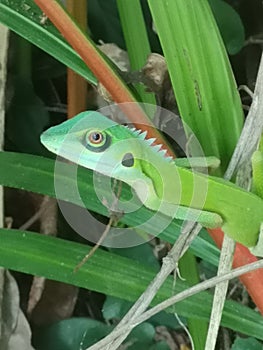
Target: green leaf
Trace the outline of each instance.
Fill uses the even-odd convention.
[[[84,349],[89,346],[90,346],[108,334],[112,328],[104,323],[92,319],[84,318],[73,318],[65,320],[55,323],[47,327],[43,327],[36,330],[34,345],[36,346],[37,350],[69,350]]]
[[[181,275],[183,279],[189,283],[190,285],[194,285],[200,282],[198,267],[196,259],[192,253],[188,250],[181,258],[179,262],[179,270]],[[208,327],[208,323],[195,317],[187,318],[187,323],[189,331],[191,335],[195,350],[203,350],[205,347],[207,333]]]
[[[0,184],[5,186],[23,189],[30,191],[47,195],[73,203],[78,205],[78,201],[74,189],[76,178],[72,178],[71,170],[75,167],[68,164],[41,157],[24,154],[8,152],[0,152]],[[106,216],[109,215],[108,211],[98,198],[93,183],[93,171],[79,167],[78,170],[78,187],[83,199],[86,208]],[[203,238],[207,235],[203,229],[203,233],[192,243],[191,248],[196,255],[208,261],[213,264],[218,264],[219,251],[214,245]],[[145,221],[144,231],[152,234],[153,230],[152,224],[148,220],[154,213],[143,206],[139,210],[132,213],[128,213],[121,218],[121,222],[129,226],[133,227],[137,226]],[[159,237],[171,243],[175,241],[180,232],[182,223],[178,220],[172,221],[168,227],[162,232],[161,228],[167,221],[164,215],[160,214],[154,228],[161,232]],[[61,170],[61,174],[56,174],[56,179],[64,190],[59,197],[55,190],[54,183],[54,168],[55,164],[59,164]],[[122,199],[129,198],[130,194],[129,187],[123,184],[122,189]],[[18,178],[17,174],[21,174]]]
[[[146,62],[147,58],[151,52],[150,45],[148,39],[147,33],[140,1],[138,0],[129,1],[125,0],[117,0],[117,4],[125,40],[131,66],[131,70],[138,71],[142,69]],[[140,84],[136,84],[136,89],[143,103],[148,103],[154,105],[156,104],[155,96],[150,93],[145,91],[145,87]],[[153,108],[149,108],[149,115]],[[151,117],[153,118],[153,114]],[[147,111],[147,105],[146,108]]]
[[[125,44],[121,28],[116,1],[117,0],[89,0],[88,7],[88,22],[92,33],[92,37],[97,43],[101,40],[106,43],[114,43],[120,47],[120,48],[125,49]],[[107,14],[107,16],[104,15]]]
[[[154,328],[150,323],[146,322],[144,322],[138,326],[130,333],[125,342],[129,342],[130,341],[132,345],[129,346],[128,349],[133,350],[144,350],[150,346],[153,342],[155,333],[155,329]]]
[[[135,260],[139,262],[143,262],[143,263],[147,264],[158,271],[160,264],[157,259],[153,253],[153,248],[147,243],[132,247],[120,249],[122,248],[111,248],[110,251],[111,251],[122,256],[124,256]]]
[[[97,80],[79,56],[64,39],[55,27],[48,21],[45,23],[42,22],[43,18],[43,13],[32,0],[23,1],[17,0],[0,0],[0,22],[1,22],[12,30],[54,57],[58,60],[66,65],[82,76],[88,81],[93,84],[97,84]]]
[[[222,171],[224,171],[229,161],[241,131],[243,120],[243,113],[241,103],[224,45],[207,0],[176,0],[170,0],[162,1],[148,0],[151,11],[160,40],[166,60],[181,117],[186,125],[190,127],[198,139],[206,155],[218,157],[221,161]]]
[[[9,229],[0,229],[0,266],[14,270],[44,277],[100,292],[130,301],[135,301],[154,277],[157,271],[141,263],[99,249],[85,265],[76,273],[72,271],[82,257],[91,249],[85,245],[64,240],[49,236]],[[263,325],[263,317],[251,309],[232,301],[226,301],[222,319],[222,325],[247,335],[263,339],[262,329]],[[172,307],[166,310],[185,317],[195,317],[206,319],[210,318],[210,310],[212,303],[212,295],[207,292],[203,292],[184,300]],[[178,280],[174,288],[174,277],[170,276],[159,291],[152,304],[153,305],[170,297],[172,292],[176,294],[188,287],[185,282]]]
[[[12,103],[8,111],[8,116],[6,122],[6,133],[8,142],[12,142],[8,149],[14,150],[18,150],[22,152],[32,152],[39,155],[47,152],[41,144],[39,139],[44,127],[49,124],[49,114],[42,100],[35,94],[32,82],[28,80],[17,77],[13,79],[14,89],[14,95],[12,99]]]
[[[148,56],[151,52],[150,46],[145,25],[141,6],[140,1],[136,0],[132,2],[125,0],[117,0],[117,4],[120,18],[128,52],[131,64],[132,70],[139,70],[145,62]]]
[[[125,315],[132,305],[133,304],[129,303],[125,300],[118,298],[113,297],[111,296],[107,296],[102,309],[103,316],[106,321],[115,320],[113,319],[118,320],[122,318]]]
[[[210,5],[221,33],[224,43],[229,54],[233,55],[239,52],[242,48],[244,44],[245,38],[245,33],[243,24],[239,15],[229,4],[224,1],[220,0],[209,0]]]
[[[38,350],[44,350],[48,349],[57,350],[68,350],[85,349],[98,341],[109,333],[113,328],[113,327],[92,319],[86,318],[71,318],[71,319],[59,321],[47,327],[41,327],[36,331],[34,344]],[[132,344],[127,348],[137,350],[148,348],[152,344],[155,333],[155,329],[150,323],[144,322],[135,328],[129,335],[125,341],[125,343]]]
[[[231,348],[231,350],[261,350],[263,349],[263,345],[260,342],[253,338],[247,338],[245,339],[238,337]]]

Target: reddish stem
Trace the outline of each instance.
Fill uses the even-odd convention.
[[[239,277],[240,281],[244,284],[250,296],[263,316],[263,269],[259,269],[247,273]],[[235,268],[243,266],[258,260],[249,250],[248,248],[238,243],[237,242],[233,259],[233,267]],[[209,234],[213,239],[219,248],[221,249],[223,241],[224,235],[223,231],[219,228],[215,229],[208,229]]]
[[[68,118],[71,118],[81,112],[85,111],[87,108],[87,81],[82,77],[78,74],[69,68],[67,70],[67,104]],[[77,2],[73,0],[67,0],[67,8],[70,14],[74,17],[76,21],[81,27],[85,32],[87,29],[87,0],[80,0]]]

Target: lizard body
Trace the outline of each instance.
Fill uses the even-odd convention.
[[[151,210],[158,210],[168,216],[200,222],[203,226],[212,228],[222,226],[223,231],[235,240],[249,247],[256,246],[259,234],[260,226],[263,221],[263,200],[256,195],[220,178],[205,175],[176,165],[173,159],[167,156],[165,151],[161,149],[161,145],[154,145],[154,140],[145,138],[146,134],[134,129],[130,129],[114,122],[97,112],[87,111],[57,126],[50,128],[41,135],[41,142],[52,152],[82,166],[127,183],[132,187],[143,204]]]

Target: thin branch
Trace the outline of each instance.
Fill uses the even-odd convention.
[[[41,204],[40,207],[36,213],[32,216],[23,224],[19,227],[19,230],[27,230],[36,222],[40,219],[45,211],[47,211],[50,201],[50,197],[46,196],[44,196]]]
[[[104,240],[107,236],[111,228],[114,223],[116,225],[121,216],[117,217],[116,214],[118,210],[118,204],[121,193],[122,187],[122,182],[115,180],[114,183],[113,192],[118,182],[118,190],[113,202],[113,203],[109,211],[110,211],[110,218],[108,223],[104,231],[99,239],[96,244],[74,269],[74,273],[75,273],[86,263],[88,259],[90,259],[103,242]]]
[[[104,231],[99,239],[96,244],[96,245],[92,247],[92,248],[76,266],[74,269],[74,273],[75,273],[91,258],[107,236],[111,228],[114,221],[113,217],[110,217],[109,221]]]
[[[214,350],[216,343],[219,328],[228,288],[229,282],[228,280],[217,284],[215,290],[212,309],[209,324],[208,330],[205,347],[205,350]],[[220,255],[220,259],[218,268],[217,277],[231,271],[233,259],[233,256],[235,248],[235,241],[226,235],[225,234],[222,247]]]
[[[225,174],[225,179],[231,179],[237,168],[237,167],[251,159],[251,157],[257,146],[259,140],[261,136],[263,127],[263,80],[263,56],[261,56],[261,59],[258,72],[255,89],[253,96],[253,100],[248,114],[240,137],[230,162],[227,170]]]
[[[123,334],[118,338],[115,334],[121,326],[132,324],[137,322],[137,318],[145,311],[150,304],[160,288],[170,274],[176,269],[178,261],[182,255],[188,247],[199,232],[201,226],[197,224],[192,224],[190,229],[189,225],[182,231],[179,237],[174,245],[167,255],[163,260],[162,266],[160,270],[153,280],[144,292],[139,298],[129,311],[115,328],[110,335],[107,336],[102,340],[98,342],[92,346],[87,349],[92,350],[97,350],[102,349],[101,341],[108,343],[109,349],[112,350],[117,349],[118,347],[129,334],[129,329],[127,329],[127,332]],[[108,339],[114,339],[114,342],[108,342],[107,338]],[[189,232],[184,232],[186,228]]]
[[[238,142],[231,160],[225,174],[224,178],[230,180],[238,168],[245,165],[245,170],[241,171],[243,176],[237,178],[237,184],[241,187],[246,187],[248,178],[250,175],[250,169],[251,157],[256,148],[261,136],[263,128],[263,101],[262,97],[263,91],[263,57],[262,55],[259,69],[252,104],[244,125],[240,138]],[[218,331],[222,315],[224,303],[228,287],[228,281],[217,285],[215,291],[208,333],[205,350],[213,350],[215,347]],[[226,236],[225,235],[224,239],[219,262],[218,275],[219,275],[231,270],[235,244],[234,240]]]
[[[0,151],[4,150],[3,149],[4,137],[4,133],[5,129],[4,127],[5,117],[5,90],[6,86],[7,76],[6,70],[7,64],[6,65],[7,60],[9,37],[9,30],[4,26],[0,23],[0,68],[1,66],[0,73],[0,83],[1,81],[0,88]],[[4,223],[4,207],[3,192],[3,188],[4,187],[0,186],[0,227],[3,227]],[[0,314],[1,317],[1,311]]]
[[[121,336],[127,332],[131,332],[137,325],[143,322],[169,307],[189,297],[213,287],[218,284],[231,279],[238,277],[243,274],[245,274],[254,270],[261,269],[263,268],[263,260],[259,260],[259,261],[237,268],[223,275],[214,277],[210,279],[200,283],[183,291],[172,297],[160,303],[154,307],[143,313],[137,318],[136,322],[124,325],[117,330],[113,333],[103,339],[98,343],[86,349],[86,350],[105,349],[103,350],[113,349],[109,346],[117,337]],[[100,343],[100,348],[95,346]]]

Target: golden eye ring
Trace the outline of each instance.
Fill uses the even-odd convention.
[[[87,131],[84,140],[85,147],[91,151],[96,152],[101,152],[108,148],[111,142],[111,139],[109,135],[104,131],[102,131],[93,129]]]
[[[88,138],[90,143],[96,145],[96,144],[100,144],[104,141],[103,140],[104,137],[102,133],[98,131],[94,131],[88,134]]]

